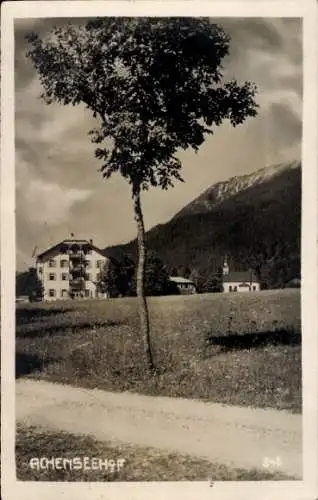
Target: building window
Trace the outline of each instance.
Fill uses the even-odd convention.
[[[56,280],[56,276],[55,273],[50,273],[49,276],[49,280],[52,281]]]
[[[97,273],[96,276],[96,281],[100,281],[101,277],[101,273]]]
[[[253,291],[256,291],[256,286],[251,287],[253,288]]]
[[[229,292],[232,292],[232,286],[230,284],[229,288]]]
[[[237,286],[234,286],[234,292],[237,292]]]
[[[85,297],[89,297],[90,295],[90,290],[85,290]]]
[[[68,273],[63,273],[61,274],[61,278],[63,281],[67,281],[68,279]]]
[[[85,276],[85,280],[90,281],[92,280],[92,275],[90,273],[86,273]]]
[[[85,260],[85,265],[88,269],[91,268],[91,261],[89,260]]]
[[[102,268],[103,264],[103,260],[97,260],[96,263],[96,267],[100,269]]]
[[[61,292],[61,297],[67,297],[68,295],[68,290],[64,289],[62,289]]]
[[[56,295],[56,291],[53,289],[49,289],[49,297],[55,297]]]
[[[49,267],[54,268],[52,267],[56,267],[56,261],[54,259],[50,259],[49,262]]]
[[[68,260],[64,259],[63,258],[60,262],[60,267],[63,268],[67,268],[68,266]]]
[[[43,268],[42,267],[38,267],[38,273],[41,274],[43,273]]]

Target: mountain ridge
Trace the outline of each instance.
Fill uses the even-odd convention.
[[[166,264],[169,272],[177,270],[179,275],[185,275],[194,272],[207,279],[216,272],[222,264],[225,253],[229,258],[230,268],[236,271],[252,268],[258,276],[264,287],[273,287],[282,286],[291,279],[300,274],[301,174],[301,162],[293,161],[269,167],[264,167],[250,174],[231,178],[211,186],[194,200],[188,204],[166,223],[154,227],[145,234],[148,248],[157,252]],[[114,255],[127,254],[136,259],[136,239],[126,244],[105,248],[106,252],[110,252]]]
[[[191,207],[192,212],[205,211],[201,209],[209,210],[218,204],[250,187],[259,183],[265,182],[287,169],[299,168],[301,161],[293,160],[290,161],[263,167],[250,173],[237,176],[233,176],[224,181],[220,181],[215,183],[186,205],[173,216],[173,218],[177,218],[188,213],[188,208]]]

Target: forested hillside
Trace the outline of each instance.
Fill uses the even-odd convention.
[[[231,270],[243,270],[252,267],[261,281],[263,288],[284,287],[293,277],[300,277],[301,211],[301,169],[300,164],[291,163],[267,170],[263,169],[256,173],[244,177],[244,183],[240,177],[229,180],[230,186],[223,185],[222,189],[225,195],[215,195],[217,188],[220,193],[219,185],[213,186],[182,210],[166,224],[156,226],[147,233],[148,247],[158,253],[167,266],[169,273],[184,275],[194,275],[203,286],[217,272],[223,261],[224,255],[228,256],[229,265]],[[135,257],[136,245],[134,241],[127,244],[105,249],[106,253],[118,256],[125,254]],[[236,180],[238,188],[234,186]]]

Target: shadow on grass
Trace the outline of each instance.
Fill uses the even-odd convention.
[[[17,352],[16,355],[16,359],[15,368],[16,378],[19,378],[25,375],[28,375],[34,372],[42,371],[45,366],[56,360],[48,358],[43,359],[36,355],[24,354]]]
[[[64,309],[60,308],[56,309],[50,309],[34,308],[30,307],[26,308],[16,308],[16,317],[17,323],[27,323],[43,318],[55,316],[61,314],[68,313],[74,310],[70,308]]]
[[[118,322],[109,320],[105,322],[85,322],[76,324],[68,323],[64,323],[50,325],[40,324],[31,324],[21,325],[17,326],[16,331],[16,338],[32,338],[39,337],[52,336],[56,334],[61,334],[66,333],[75,334],[80,332],[86,330],[90,333],[94,333],[97,329],[116,326],[123,324],[123,322]]]
[[[217,346],[221,347],[221,351],[241,350],[246,349],[261,348],[268,345],[301,345],[301,334],[295,332],[290,330],[280,329],[282,330],[255,333],[239,334],[232,334],[221,336],[208,335],[206,339],[206,346]]]

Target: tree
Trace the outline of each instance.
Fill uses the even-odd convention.
[[[16,276],[16,296],[24,295],[29,297],[29,301],[31,302],[44,299],[43,298],[44,289],[41,281],[38,276],[35,268],[31,267],[26,272],[20,273]]]
[[[189,278],[191,274],[191,269],[189,265],[188,264],[184,266],[183,273],[182,274],[184,278],[189,279]]]
[[[101,269],[96,284],[96,289],[98,292],[107,293],[108,296],[112,298],[117,297],[119,294],[117,286],[117,278],[118,274],[119,266],[117,262],[113,260],[108,260]]]
[[[153,251],[148,251],[146,260],[145,269],[145,292],[146,296],[157,296],[169,294],[170,292],[169,274],[165,265],[158,254]],[[137,281],[138,267],[135,274],[135,279],[132,286],[134,292],[136,291],[137,285]]]
[[[189,276],[189,279],[194,283],[196,287],[196,291],[200,293],[202,288],[202,276],[198,269],[196,268],[194,268],[191,272]]]
[[[121,297],[130,295],[135,267],[134,263],[125,255],[120,262],[114,259],[109,259],[105,264],[101,272],[98,286],[102,290],[108,293],[110,297]]]
[[[193,148],[196,152],[209,134],[227,118],[235,126],[242,123],[247,117],[256,115],[255,86],[248,81],[240,85],[234,80],[222,82],[222,60],[229,52],[230,39],[220,27],[203,18],[99,18],[82,25],[67,25],[62,28],[54,28],[48,36],[43,39],[33,32],[26,37],[31,46],[27,54],[39,74],[43,89],[42,98],[49,104],[55,101],[67,105],[84,104],[98,121],[95,129],[90,131],[91,142],[101,146],[96,148],[95,156],[102,161],[101,172],[106,179],[118,171],[130,184],[137,231],[138,253],[137,290],[140,306],[140,329],[144,340],[145,352],[150,370],[154,367],[150,339],[149,317],[145,292],[145,269],[146,253],[144,220],[141,203],[141,191],[158,186],[165,190],[173,186],[176,180],[182,181],[180,170],[182,165],[177,155],[179,149]]]
[[[179,276],[179,272],[177,267],[173,267],[171,270],[171,276],[175,276],[173,277]]]
[[[206,280],[203,286],[204,290],[204,292],[209,293],[218,293],[222,292],[223,289],[223,285],[222,280],[219,276],[214,274],[215,275],[209,275]]]

